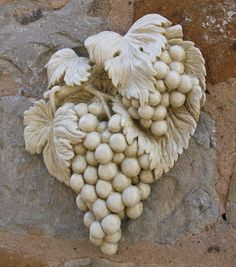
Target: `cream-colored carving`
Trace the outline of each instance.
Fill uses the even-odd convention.
[[[84,212],[84,225],[90,229],[90,239],[93,244],[100,247],[102,252],[109,255],[116,253],[121,235],[121,220],[126,216],[132,219],[139,217],[143,210],[143,200],[147,199],[151,191],[151,183],[158,179],[172,168],[179,155],[188,147],[189,140],[195,131],[201,108],[205,101],[205,63],[200,51],[191,42],[182,40],[183,34],[181,25],[172,26],[170,21],[158,14],[150,14],[135,22],[125,36],[109,31],[99,33],[86,39],[85,44],[89,54],[89,59],[77,56],[73,50],[68,48],[60,50],[53,55],[46,66],[48,76],[49,90],[43,95],[47,100],[38,100],[24,115],[26,149],[33,154],[43,153],[44,161],[50,174],[73,189],[77,193],[76,201],[78,208]]]

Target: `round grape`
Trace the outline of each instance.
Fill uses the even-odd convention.
[[[166,121],[162,120],[164,121],[156,121],[152,124],[151,129],[152,133],[155,135],[160,137],[161,136],[165,135],[167,132],[167,125]]]
[[[76,155],[73,160],[72,163],[72,168],[73,172],[78,173],[83,173],[83,172],[85,169],[87,165],[86,161],[84,156],[78,155]]]
[[[96,191],[98,196],[102,198],[106,198],[111,194],[112,190],[112,186],[110,182],[101,180],[98,180],[96,184]]]
[[[84,172],[84,179],[86,182],[87,183],[92,185],[96,183],[98,178],[97,168],[92,166],[87,166],[87,167]]]
[[[107,208],[107,206],[105,201],[101,199],[97,199],[93,204],[92,206],[92,210],[97,219],[97,220],[101,220],[102,219],[109,214],[109,212]]]
[[[124,190],[122,193],[122,198],[123,202],[127,207],[131,207],[136,205],[140,200],[141,196],[141,193],[138,187],[136,186],[131,185],[125,189]]]
[[[95,157],[98,163],[99,162],[101,164],[105,164],[110,162],[112,160],[113,154],[113,153],[109,145],[107,144],[100,144],[95,151]]]
[[[181,79],[179,74],[175,71],[170,71],[165,78],[165,80],[164,80],[166,85],[170,92],[171,91],[175,89],[180,85]]]
[[[142,202],[137,203],[135,206],[129,207],[127,207],[126,212],[126,214],[129,218],[134,219],[138,218],[142,213],[143,211],[143,206]]]
[[[121,119],[120,115],[116,114],[114,115],[110,118],[110,119],[108,123],[108,128],[111,132],[115,133],[120,131],[121,129]]]
[[[100,164],[98,168],[98,174],[101,179],[106,180],[112,180],[115,175],[116,175],[118,171],[117,166],[115,163],[111,162],[110,163],[104,164]]]
[[[157,106],[154,112],[154,114],[152,118],[154,120],[160,120],[158,121],[164,120],[167,114],[167,111],[165,107],[161,105],[160,105],[158,106]]]
[[[95,192],[95,187],[93,185],[85,184],[82,189],[81,191],[81,195],[84,201],[89,202],[87,203],[92,203],[97,199],[96,190]]]
[[[82,175],[78,174],[75,174],[75,173],[71,176],[70,181],[70,185],[73,190],[78,193],[79,193],[84,185],[84,180]]]
[[[107,234],[112,234],[120,230],[121,222],[120,218],[118,218],[120,217],[114,214],[110,214],[108,215],[104,218],[103,219],[101,223],[103,231]]]
[[[186,53],[185,52],[184,48],[178,45],[174,45],[169,48],[169,53],[172,59],[176,61],[183,61],[185,58]]]
[[[134,177],[138,175],[140,171],[140,166],[137,159],[135,158],[128,158],[128,157],[124,159],[121,164],[121,169],[123,173],[129,177]]]
[[[124,211],[124,205],[122,201],[121,194],[119,193],[113,193],[107,198],[106,203],[108,208],[111,212],[118,213],[122,211],[123,209]]]
[[[112,181],[112,185],[115,190],[119,192],[121,192],[127,187],[131,184],[131,179],[130,179],[122,173],[120,172],[118,172],[115,176],[113,180]]]
[[[101,141],[101,137],[99,133],[97,132],[91,132],[87,134],[85,138],[84,143],[83,143],[86,148],[90,150],[94,150],[100,145]]]
[[[127,145],[124,135],[120,133],[116,133],[118,134],[113,134],[110,139],[109,142],[110,145],[113,151],[119,153],[119,152],[123,152],[126,149]]]
[[[186,98],[185,95],[177,91],[173,92],[172,92],[170,96],[170,102],[171,106],[176,107],[174,108],[178,108],[182,106],[183,106],[184,103]]]
[[[95,116],[92,114],[86,114],[82,116],[79,121],[79,127],[82,131],[89,132],[95,131],[95,130],[97,126],[97,120],[96,116]]]

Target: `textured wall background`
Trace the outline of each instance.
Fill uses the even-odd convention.
[[[233,171],[236,160],[236,124],[234,115],[236,111],[236,42],[235,38],[236,20],[236,5],[234,0],[220,1],[168,1],[140,0],[136,1],[120,0],[55,0],[51,1],[37,0],[24,0],[20,1],[0,0],[0,148],[1,154],[0,179],[0,266],[75,266],[226,266],[236,266],[236,231],[232,226],[236,227],[236,171]],[[87,241],[88,233],[82,222],[82,216],[76,208],[73,192],[48,175],[40,157],[29,155],[24,148],[22,119],[24,110],[32,104],[33,100],[41,97],[46,87],[46,75],[43,67],[54,52],[62,47],[70,47],[80,54],[85,54],[83,39],[102,30],[110,29],[123,33],[128,29],[132,22],[145,14],[157,12],[165,16],[175,23],[182,23],[184,30],[185,38],[194,41],[202,51],[206,60],[208,74],[207,79],[207,104],[201,116],[197,130],[190,143],[189,149],[182,155],[173,170],[154,184],[150,198],[146,201],[143,215],[136,221],[126,221],[123,225],[124,236],[118,255],[104,259],[98,250]]]

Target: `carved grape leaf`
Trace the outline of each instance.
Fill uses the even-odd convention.
[[[76,112],[71,107],[71,105],[65,104],[58,109],[54,115],[52,114],[49,102],[47,104],[43,99],[35,103],[29,110],[25,111],[24,118],[25,129],[24,132],[26,150],[33,154],[39,154],[43,151],[44,162],[50,174],[54,176],[59,180],[68,184],[68,180],[70,175],[70,171],[71,161],[74,156],[72,145],[81,142],[85,134],[78,129]]]
[[[70,174],[71,161],[74,157],[74,153],[72,145],[76,144],[81,142],[85,135],[85,134],[78,129],[77,118],[76,112],[72,109],[70,105],[65,104],[56,111],[54,117],[52,131],[50,132],[50,136],[48,141],[43,151],[43,155],[45,164],[50,174],[56,177],[60,181],[66,183],[68,186]]]
[[[53,115],[50,108],[49,104],[47,103],[43,100],[38,100],[40,101],[35,102],[34,106],[24,112],[24,125],[26,126],[24,130],[24,135],[26,150],[30,152],[32,154],[39,154],[41,153],[43,148],[46,144],[48,140],[50,131],[51,131],[51,123],[53,119]]]
[[[120,34],[108,31],[102,32],[96,35],[89,37],[85,40],[85,45],[89,52],[90,60],[97,64],[101,68],[105,68],[115,87],[117,87],[121,95],[125,95],[129,98],[133,97],[139,99],[141,104],[144,104],[148,99],[149,91],[154,91],[155,76],[156,72],[153,66],[153,63],[158,55],[159,57],[162,49],[166,46],[167,41],[164,35],[166,30],[161,26],[169,26],[172,24],[165,18],[156,14],[150,14],[136,21],[124,37],[120,35]]]
[[[76,85],[80,86],[82,82],[87,82],[90,75],[90,71],[91,67],[88,59],[84,57],[79,57],[72,49],[68,48],[64,48],[56,52],[50,59],[46,66],[48,78],[49,88],[64,81],[66,85],[70,86],[74,86]]]

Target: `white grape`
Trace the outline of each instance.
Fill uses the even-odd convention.
[[[96,191],[98,196],[102,198],[106,198],[111,194],[112,190],[112,186],[110,182],[101,180],[98,180],[96,184]]]
[[[169,99],[169,93],[165,92],[167,93],[162,94],[162,96],[161,105],[162,105],[167,108],[167,106],[168,108],[170,104]]]
[[[112,161],[117,164],[120,164],[123,160],[125,157],[126,156],[122,153],[115,153],[114,152]]]
[[[118,231],[114,233],[109,235],[106,235],[104,239],[106,242],[113,243],[117,243],[121,238],[121,231]]]
[[[126,206],[131,207],[135,205],[140,201],[141,197],[141,193],[138,187],[131,185],[125,189],[124,190],[122,193],[122,198],[123,202]]]
[[[152,133],[155,135],[160,137],[161,136],[165,135],[167,132],[167,125],[166,121],[162,120],[163,121],[156,121],[152,124],[151,129]]]
[[[87,228],[90,228],[91,224],[92,224],[92,222],[96,221],[96,219],[94,213],[92,211],[88,211],[86,212],[85,212],[83,220],[84,224]]]
[[[175,89],[180,85],[181,79],[179,74],[175,71],[170,71],[165,78],[165,80],[164,80],[166,85],[170,92],[171,91]]]
[[[75,110],[78,116],[79,117],[80,117],[88,113],[88,108],[86,103],[81,103],[77,104],[75,107],[74,105],[74,110]]]
[[[143,155],[139,156],[138,161],[141,168],[144,169],[148,170],[150,168],[150,164],[149,155],[147,154],[141,154]]]
[[[164,81],[163,80],[159,80],[155,83],[155,87],[160,93],[164,93],[166,91],[166,87]]]
[[[140,190],[141,194],[141,200],[143,200],[147,199],[150,194],[151,190],[151,188],[149,184],[145,183],[141,183],[143,182],[140,183],[137,185]]]
[[[191,77],[188,75],[182,75],[181,78],[181,82],[178,88],[178,91],[185,94],[191,91],[191,90],[193,86],[193,81],[192,77]]]
[[[82,143],[78,143],[80,144],[75,145],[73,148],[76,154],[83,155],[85,155],[87,151],[87,150]]]
[[[124,135],[120,133],[116,133],[118,134],[113,134],[110,139],[109,142],[109,143],[111,147],[114,152],[122,152],[126,149],[127,145]]]
[[[119,172],[115,175],[115,176],[112,181],[112,185],[115,190],[119,192],[121,192],[127,187],[131,184],[131,179],[124,175],[123,173]]]
[[[162,79],[165,78],[169,71],[169,67],[168,66],[165,62],[161,61],[156,61],[154,65],[154,67],[156,71],[156,75],[158,79]]]
[[[90,233],[93,238],[97,239],[101,239],[105,237],[105,234],[102,228],[100,223],[98,221],[94,221],[94,223],[93,221],[90,227]]]
[[[126,214],[129,218],[134,219],[138,218],[142,213],[143,211],[143,206],[142,202],[138,202],[135,206],[129,207],[127,207],[126,212]]]
[[[173,45],[175,46],[171,46],[169,49],[169,53],[172,59],[178,61],[183,61],[185,58],[186,53],[184,49],[183,47],[182,49],[182,47],[178,45]]]
[[[149,129],[150,128],[152,124],[152,120],[150,118],[149,120],[141,119],[140,122],[141,126],[146,129]]]
[[[80,194],[76,197],[76,201],[77,207],[78,207],[80,211],[87,211],[88,207],[86,203]]]
[[[115,163],[111,162],[110,162],[106,164],[100,164],[98,168],[98,173],[100,178],[104,180],[112,180],[115,175],[117,174],[118,170],[117,165]]]
[[[115,133],[120,131],[121,129],[121,119],[120,115],[116,114],[114,115],[110,118],[110,119],[108,123],[108,128],[111,132]]]
[[[71,177],[70,180],[70,185],[73,190],[78,193],[79,193],[84,185],[84,180],[82,175],[74,173]]]
[[[96,190],[95,192],[95,187],[93,185],[85,184],[82,189],[81,191],[81,195],[84,201],[89,202],[87,203],[92,203],[97,199]]]
[[[164,120],[167,114],[167,111],[165,107],[161,105],[160,105],[156,107],[154,113],[154,114],[152,118],[154,120]]]
[[[170,63],[170,68],[172,71],[176,71],[177,73],[182,74],[184,73],[184,66],[182,62],[180,62],[174,61]]]
[[[139,102],[139,100],[133,98],[131,101],[131,104],[133,108],[138,109],[140,105]]]
[[[124,159],[121,164],[121,169],[123,173],[129,177],[134,177],[138,175],[140,171],[140,169],[141,169],[137,159],[135,158],[128,158],[128,157]]]
[[[103,242],[103,239],[102,238],[98,239],[95,238],[91,236],[91,233],[89,236],[91,243],[95,245],[96,246],[101,246]]]
[[[122,201],[121,194],[119,193],[113,193],[107,198],[106,203],[108,208],[111,212],[118,213],[122,211],[123,209],[124,211],[124,205]]]
[[[151,93],[150,92],[149,99],[149,104],[152,106],[157,106],[161,101],[161,96],[160,92],[156,90],[155,92]]]
[[[98,172],[96,167],[91,166],[87,166],[87,167],[84,172],[84,179],[86,182],[87,183],[92,185],[96,183],[98,178]]]
[[[95,167],[98,166],[98,163],[95,157],[95,152],[91,151],[87,151],[86,156],[87,157],[85,157],[88,164]]]
[[[78,173],[83,173],[83,172],[87,166],[87,163],[84,156],[78,155],[76,155],[72,162],[72,168],[73,172]]]
[[[109,145],[107,144],[100,144],[95,151],[95,157],[97,161],[98,162],[102,164],[104,164],[108,163],[112,160],[113,154],[113,153]]]
[[[171,93],[170,98],[170,102],[171,106],[176,107],[174,108],[178,108],[181,107],[184,103],[186,99],[185,95],[177,91],[175,91]]]
[[[112,255],[116,253],[118,248],[118,247],[117,243],[115,243],[103,242],[101,245],[101,250],[104,254],[108,255]]]
[[[97,120],[96,116],[95,116],[92,114],[86,114],[82,116],[79,121],[79,127],[82,131],[89,132],[95,131],[95,130],[97,126]]]
[[[92,206],[92,210],[97,219],[97,220],[101,220],[102,219],[109,214],[109,210],[107,208],[106,202],[102,199],[97,199],[93,204]]]
[[[140,177],[140,181],[144,183],[152,183],[154,180],[154,175],[152,171],[150,170],[141,170],[139,177]]]
[[[118,218],[120,217],[114,214],[110,214],[108,215],[101,221],[101,225],[103,230],[106,234],[112,234],[120,230],[121,222],[120,218]]]
[[[138,112],[138,113],[141,118],[146,120],[151,119],[154,113],[154,111],[153,107],[152,107],[148,105],[146,105],[139,107]]]
[[[93,115],[98,116],[102,115],[104,112],[103,106],[102,106],[101,102],[95,101],[97,102],[92,102],[92,103],[88,105],[88,112],[92,113]]]
[[[101,135],[97,132],[91,132],[87,134],[85,138],[84,143],[83,143],[86,148],[90,150],[94,150],[100,145],[101,141]]]

